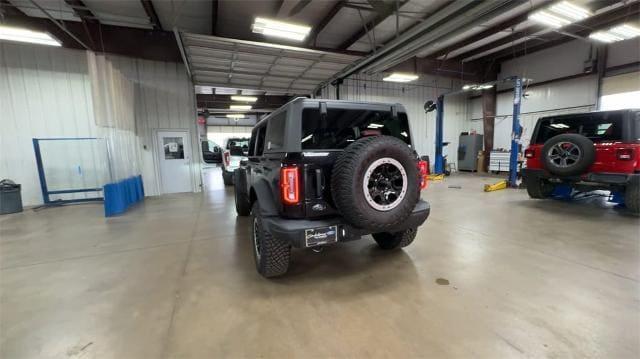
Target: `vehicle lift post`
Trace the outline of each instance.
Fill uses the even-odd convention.
[[[444,95],[440,95],[437,99],[436,108],[436,120],[435,143],[435,153],[434,174],[444,174],[443,142],[443,127],[444,105]]]
[[[496,86],[498,83],[513,82],[514,84],[513,119],[512,124],[511,149],[508,185],[513,188],[517,188],[517,171],[519,148],[521,141],[522,128],[519,120],[524,78],[513,76],[500,81],[490,83]],[[436,112],[435,147],[435,153],[434,174],[444,174],[443,142],[444,94],[437,97]],[[455,91],[447,94],[453,94],[460,93],[463,91]]]
[[[511,148],[510,154],[509,177],[509,186],[512,188],[517,188],[517,177],[519,148],[521,141],[522,128],[519,121],[521,104],[523,83],[521,77],[514,77],[514,90],[513,113],[512,125]]]

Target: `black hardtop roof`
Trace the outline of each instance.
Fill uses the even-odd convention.
[[[323,102],[328,104],[341,105],[355,104],[362,105],[381,105],[390,107],[393,106],[397,106],[404,109],[403,105],[399,103],[390,103],[367,101],[340,100],[331,99],[315,98],[297,97],[288,103],[283,106],[285,106],[290,103],[300,102],[316,104]]]
[[[539,118],[538,121],[541,121],[549,119],[570,119],[576,117],[581,117],[585,115],[594,114],[599,114],[620,113],[629,112],[640,111],[640,109],[635,109],[631,108],[629,109],[615,110],[597,111],[585,112],[565,114],[554,115],[542,117]]]
[[[272,112],[260,121],[256,123],[255,127],[256,127],[269,120],[274,115],[278,113],[283,109],[299,104],[307,107],[320,106],[319,103],[325,103],[330,107],[338,108],[343,107],[347,109],[351,107],[360,108],[364,106],[387,107],[390,111],[392,107],[396,107],[398,112],[402,112],[406,113],[405,107],[399,103],[390,103],[366,101],[339,100],[331,99],[315,98],[297,97],[286,103],[276,110]]]

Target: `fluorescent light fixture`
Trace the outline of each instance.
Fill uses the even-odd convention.
[[[230,105],[229,109],[232,110],[237,110],[244,111],[249,110],[253,107],[250,105]]]
[[[566,1],[563,1],[559,3],[551,6],[549,10],[561,16],[569,19],[573,21],[579,21],[588,18],[593,14],[588,10],[586,9]]]
[[[258,17],[257,16],[251,29],[255,33],[260,33],[269,36],[277,37],[299,41],[303,41],[310,31],[312,27],[293,24],[269,19]]]
[[[640,28],[628,24],[624,24],[612,28],[608,30],[608,33],[612,35],[621,37],[625,39],[628,39],[640,36]]]
[[[572,22],[566,18],[554,15],[545,10],[541,10],[531,14],[528,18],[537,22],[550,26],[554,28],[559,28]]]
[[[4,26],[0,25],[0,40],[3,40],[28,43],[45,45],[54,46],[61,46],[61,43],[56,39],[52,37],[47,33],[29,30],[28,29]]]
[[[560,129],[569,128],[569,126],[565,124],[561,123],[556,123],[558,124],[552,124],[550,125],[551,127]]]
[[[495,84],[485,84],[481,85],[473,84],[467,84],[469,85],[464,85],[462,88],[463,91],[478,90],[494,88]]]
[[[384,125],[375,123],[370,123],[372,124],[369,124],[367,128],[376,129],[384,127]]]
[[[419,78],[419,76],[414,74],[404,73],[397,73],[397,72],[383,78],[383,81],[394,82],[399,82],[403,83],[413,81]]]
[[[624,40],[624,38],[603,31],[599,31],[589,35],[589,38],[591,38],[598,41],[608,43]]]
[[[231,100],[241,102],[252,102],[250,103],[256,102],[258,98],[253,96],[242,96],[239,95],[235,96],[231,96]]]
[[[247,116],[244,114],[227,114],[226,117],[228,118],[237,119],[244,118]]]

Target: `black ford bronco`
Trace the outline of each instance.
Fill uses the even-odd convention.
[[[430,212],[430,204],[420,199],[420,191],[427,186],[427,163],[420,160],[413,148],[406,110],[399,104],[368,103],[318,99],[296,98],[262,120],[253,128],[248,157],[234,173],[236,210],[239,216],[252,216],[252,238],[256,267],[261,276],[270,277],[285,274],[289,268],[291,247],[301,248],[316,247],[343,241],[355,240],[370,233],[382,249],[394,249],[409,245],[415,239],[417,227],[424,223]]]

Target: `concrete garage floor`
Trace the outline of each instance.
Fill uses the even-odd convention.
[[[370,238],[329,248],[319,254],[306,250],[294,250],[291,274],[276,280],[264,280],[254,270],[248,232],[249,220],[235,217],[231,188],[223,189],[219,182],[219,170],[213,168],[206,193],[171,195],[149,199],[123,217],[104,220],[100,205],[79,205],[0,217],[0,327],[0,356],[4,358],[77,357],[87,358],[228,357],[501,357],[582,357],[631,358],[640,356],[640,222],[600,203],[572,203],[529,200],[523,190],[509,190],[485,194],[480,189],[487,180],[471,175],[458,175],[431,186],[424,196],[432,202],[432,215],[410,248],[391,253],[378,250]]]

